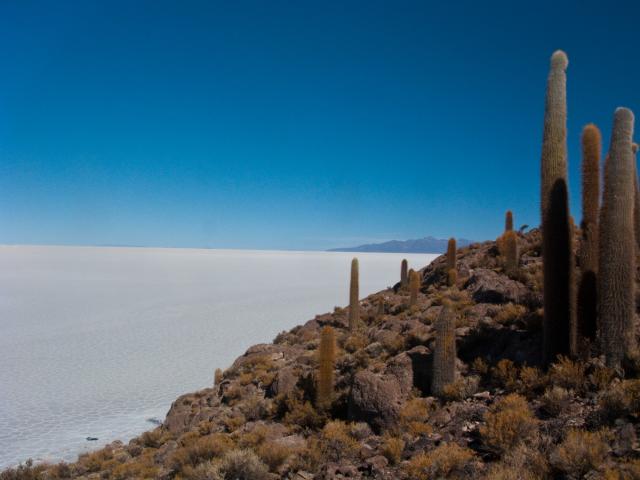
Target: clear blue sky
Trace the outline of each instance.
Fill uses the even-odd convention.
[[[90,2],[8,0],[0,2],[0,243],[99,244],[249,248],[316,249],[429,235],[492,239],[502,230],[504,210],[512,208],[518,224],[538,224],[539,174],[544,92],[550,54],[559,47],[568,52],[569,148],[572,214],[579,220],[579,134],[583,125],[592,121],[601,126],[607,144],[614,109],[622,104],[640,113],[640,2],[559,2],[295,1],[112,1]]]

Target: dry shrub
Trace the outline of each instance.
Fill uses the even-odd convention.
[[[552,416],[556,416],[566,410],[570,404],[572,396],[572,393],[564,388],[558,386],[554,386],[547,389],[542,397],[542,407],[545,412]]]
[[[519,390],[521,394],[528,396],[532,396],[539,390],[541,390],[545,382],[545,377],[539,369],[535,367],[523,366],[520,370],[519,378],[520,388]]]
[[[304,429],[316,429],[323,425],[325,417],[316,411],[312,404],[309,402],[300,402],[291,397],[287,401],[287,407],[288,411],[284,418],[284,423],[288,425],[300,427]]]
[[[347,352],[352,353],[362,350],[367,346],[369,342],[365,335],[361,333],[353,333],[348,336],[344,341],[343,347]]]
[[[486,362],[480,357],[476,357],[471,364],[471,371],[479,375],[479,376],[483,376],[487,374],[489,370],[489,368]]]
[[[582,391],[584,389],[586,381],[585,374],[585,368],[584,364],[572,360],[564,356],[560,356],[557,362],[551,365],[548,376],[551,383],[564,388],[578,391]]]
[[[453,382],[447,385],[443,389],[443,398],[450,401],[462,400],[471,396],[477,392],[480,382],[480,378],[476,376],[469,376],[460,378]]]
[[[81,468],[88,472],[97,472],[103,469],[104,464],[109,461],[113,459],[113,454],[111,449],[107,447],[101,450],[89,453],[81,454],[79,457],[78,462]]]
[[[429,480],[438,478],[446,478],[457,479],[470,478],[470,467],[474,457],[474,452],[468,448],[462,447],[454,443],[446,443],[429,452],[418,454],[412,458],[406,466],[406,470],[409,476],[413,480]]]
[[[266,480],[269,475],[268,468],[253,451],[246,449],[242,450],[236,449],[226,453],[218,465],[221,474],[221,478],[225,480],[235,480],[239,479],[246,480]]]
[[[266,442],[260,446],[257,452],[261,460],[268,466],[270,471],[274,471],[286,461],[288,457],[294,453],[290,448],[281,444],[273,442]]]
[[[589,374],[588,378],[591,385],[598,391],[605,389],[610,385],[616,374],[614,370],[605,366],[598,366]]]
[[[27,460],[25,463],[13,468],[0,472],[0,480],[36,480],[42,478],[41,475],[45,470],[46,467],[39,465],[33,466],[32,460]]]
[[[636,459],[619,463],[615,465],[615,467],[605,469],[602,476],[602,480],[636,480],[640,479],[640,460]]]
[[[152,451],[146,451],[145,453],[131,462],[120,464],[114,468],[110,477],[115,480],[142,479],[156,479],[159,471],[158,467],[155,463]]]
[[[610,419],[615,419],[627,415],[640,413],[640,380],[634,380],[626,380],[614,383],[600,395],[599,402],[600,409],[604,416]]]
[[[606,440],[608,435],[606,431],[591,432],[579,430],[570,430],[561,444],[557,446],[550,456],[550,461],[553,467],[562,472],[576,478],[580,478],[591,470],[597,470],[605,461],[609,450],[609,446]]]
[[[382,454],[389,460],[390,464],[394,465],[400,463],[405,444],[405,443],[401,438],[397,437],[390,436],[386,436],[383,443],[382,448]]]
[[[518,370],[512,361],[508,359],[503,359],[498,362],[496,366],[491,369],[491,378],[493,382],[509,391],[515,390],[517,386]]]
[[[194,466],[198,464],[221,456],[231,449],[235,447],[233,440],[227,435],[219,433],[203,437],[194,438],[188,434],[182,436],[179,442],[182,446],[175,450],[171,457],[171,464],[176,468],[180,468],[187,465]]]
[[[223,480],[223,478],[217,463],[207,461],[196,466],[197,467],[186,466],[182,471],[182,476],[180,477],[186,480]]]
[[[523,444],[521,444],[516,447],[504,455],[500,462],[493,464],[489,469],[485,477],[486,480],[537,480],[544,479],[549,477],[550,469],[549,465],[544,454],[537,449]]]
[[[508,303],[502,308],[494,318],[494,321],[502,325],[507,324],[513,323],[514,320],[520,318],[526,314],[527,310],[524,306],[511,303]]]
[[[432,409],[432,405],[427,402],[425,398],[414,398],[406,402],[400,412],[400,420],[399,425],[403,432],[407,432],[415,436],[431,434],[432,430],[431,426],[426,424]]]
[[[354,456],[359,450],[359,443],[350,435],[349,428],[345,422],[339,420],[335,420],[327,423],[322,430],[320,438],[320,447],[324,458],[330,461],[336,461],[341,458]]]
[[[497,453],[502,454],[523,443],[533,445],[538,439],[538,422],[534,417],[525,398],[517,394],[510,394],[492,405],[490,409],[485,415],[485,425],[480,428],[480,432],[486,445]]]

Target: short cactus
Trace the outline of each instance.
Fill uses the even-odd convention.
[[[614,368],[619,366],[625,357],[635,352],[635,249],[634,226],[635,189],[633,176],[635,172],[632,144],[634,117],[632,112],[625,108],[618,108],[615,113],[609,153],[605,166],[603,202],[600,214],[598,284],[598,308],[600,324],[600,341],[607,365]]]
[[[435,346],[433,360],[433,365],[431,391],[433,395],[439,396],[443,395],[446,386],[455,381],[456,368],[456,346],[455,323],[455,317],[449,306],[444,305],[435,323]]]
[[[517,240],[517,234],[512,230],[507,230],[503,236],[504,254],[504,258],[505,272],[510,275],[511,275],[517,271],[519,264],[519,256]]]
[[[406,288],[408,284],[408,261],[404,258],[401,263],[401,286],[402,288]]]
[[[600,204],[600,167],[601,135],[598,127],[592,123],[584,127],[582,135],[582,201],[583,219],[581,225],[581,231],[582,235],[579,254],[579,260],[581,272],[577,295],[577,332],[581,343],[585,340],[592,341],[596,338],[597,324],[597,282],[596,278],[598,265],[598,228]]]
[[[357,258],[353,258],[351,265],[350,290],[349,322],[349,327],[352,331],[357,328],[360,319],[359,310],[359,263]]]
[[[576,352],[576,334],[573,277],[574,264],[572,250],[567,185],[566,104],[566,69],[569,61],[563,51],[555,51],[551,58],[551,65],[547,85],[541,165],[541,207],[543,246],[544,302],[543,343],[543,359],[546,364],[553,362],[558,355],[570,355]]]
[[[316,397],[316,406],[321,410],[325,410],[330,407],[333,399],[334,380],[335,346],[335,335],[332,326],[324,326],[321,332],[318,353],[318,367]]]
[[[409,303],[410,307],[416,306],[420,285],[420,277],[419,273],[411,269],[409,273],[410,291],[410,299]]]

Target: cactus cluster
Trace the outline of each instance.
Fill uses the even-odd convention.
[[[433,395],[440,396],[444,393],[445,387],[455,381],[456,350],[455,317],[449,306],[444,305],[435,323],[435,345],[433,361],[431,392]]]
[[[333,399],[334,366],[336,350],[335,341],[335,334],[332,326],[324,326],[321,332],[318,353],[318,366],[316,396],[316,405],[318,409],[325,410],[330,407]]]

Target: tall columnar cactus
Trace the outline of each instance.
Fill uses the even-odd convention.
[[[350,292],[349,323],[349,327],[352,331],[357,328],[360,319],[359,310],[359,267],[358,258],[353,258],[351,265]]]
[[[516,272],[518,268],[519,264],[519,256],[517,240],[517,234],[513,230],[509,230],[505,232],[503,237],[504,251],[505,271],[510,275]]]
[[[505,220],[505,232],[512,231],[513,229],[513,214],[511,210],[506,211]]]
[[[444,305],[435,323],[435,347],[433,359],[433,364],[431,394],[438,396],[443,395],[445,387],[455,381],[456,351],[455,316],[449,307]]]
[[[406,288],[408,284],[408,263],[406,259],[403,259],[401,263],[401,286],[402,288]]]
[[[451,279],[457,279],[457,270],[455,275],[451,273],[452,270],[456,270],[456,242],[455,238],[450,238],[447,245],[446,264],[447,282],[451,285]]]
[[[598,227],[600,207],[600,171],[601,137],[600,130],[593,123],[584,127],[582,135],[582,202],[583,218],[581,224],[582,235],[579,253],[579,260],[581,272],[577,295],[577,328],[578,338],[590,341],[595,340],[597,329],[597,284],[598,254]]]
[[[335,336],[333,328],[329,326],[325,326],[321,332],[320,339],[320,343],[318,351],[318,366],[316,396],[316,405],[319,409],[324,410],[329,408],[333,399],[335,350]]]
[[[637,143],[633,143],[632,147],[633,159],[635,169],[634,184],[635,188],[634,205],[635,203],[634,212],[634,229],[637,248],[637,254],[640,254],[640,191],[638,178],[637,171],[637,164],[636,159],[637,153],[639,148]]]
[[[455,238],[450,238],[447,245],[446,262],[447,271],[451,269],[456,269],[456,242]]]
[[[541,208],[543,243],[544,311],[543,358],[546,364],[553,362],[559,354],[566,355],[574,354],[576,350],[576,330],[573,279],[574,262],[572,252],[570,222],[568,204],[567,175],[566,116],[566,71],[568,60],[564,52],[556,51],[552,56],[547,85],[541,165]]]
[[[600,215],[598,283],[598,302],[601,346],[608,366],[617,367],[625,357],[635,351],[635,258],[634,213],[635,199],[634,178],[635,170],[632,149],[632,142],[634,118],[633,113],[625,108],[618,108],[615,113],[609,152],[605,165],[603,203]]]
[[[410,290],[410,300],[409,304],[411,307],[417,304],[417,300],[420,286],[420,274],[412,269],[411,269],[409,274]]]

